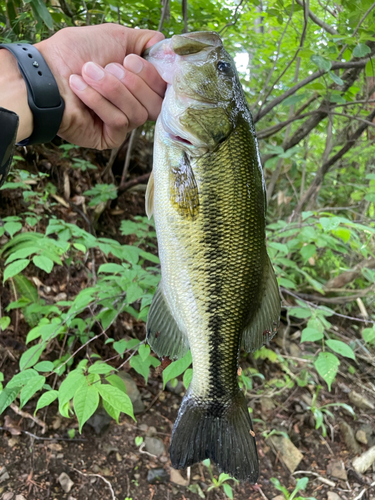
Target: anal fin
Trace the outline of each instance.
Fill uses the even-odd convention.
[[[151,218],[153,214],[154,204],[154,175],[153,170],[150,175],[146,190],[145,201],[145,209],[148,219],[152,219]]]
[[[264,269],[262,294],[258,308],[252,315],[248,323],[243,332],[242,339],[242,346],[246,352],[251,352],[255,350],[260,349],[262,345],[269,341],[277,333],[277,329],[279,325],[280,310],[281,304],[278,285],[272,265],[267,254],[267,264]]]
[[[160,282],[153,299],[149,310],[146,328],[147,336],[147,341],[156,354],[160,357],[167,356],[172,359],[178,359],[184,356],[189,349],[189,343],[186,334],[180,330],[174,318],[166,300],[164,294],[162,282]]]

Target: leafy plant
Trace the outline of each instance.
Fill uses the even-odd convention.
[[[315,497],[306,497],[296,496],[298,492],[306,489],[309,480],[306,476],[298,480],[296,486],[291,494],[288,491],[280,482],[278,479],[273,477],[270,480],[276,489],[280,491],[283,495],[286,500],[316,500]]]
[[[210,459],[207,459],[202,462],[208,470],[211,478],[212,483],[207,489],[208,492],[214,489],[218,489],[222,488],[226,496],[232,500],[233,500],[233,490],[228,481],[231,480],[236,484],[240,482],[233,478],[229,475],[225,473],[221,473],[218,479],[215,478],[212,471]]]

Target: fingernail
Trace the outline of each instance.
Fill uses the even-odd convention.
[[[109,63],[105,68],[107,71],[118,79],[121,80],[125,75],[125,71],[119,66],[113,63]]]
[[[125,68],[137,74],[138,73],[143,69],[143,64],[142,59],[135,55],[127,55],[124,61],[124,64]]]
[[[87,76],[96,81],[100,80],[104,77],[105,73],[103,69],[99,66],[93,62],[89,62],[84,65],[84,71]]]
[[[77,75],[74,74],[70,76],[69,80],[70,86],[79,91],[83,91],[87,86],[87,85],[81,77]]]

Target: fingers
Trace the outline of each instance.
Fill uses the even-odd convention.
[[[129,54],[131,55],[126,56],[123,63],[125,68],[134,74],[138,75],[147,85],[162,97],[164,97],[166,86],[155,67],[149,62],[134,54]]]

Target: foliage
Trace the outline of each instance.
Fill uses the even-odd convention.
[[[207,492],[208,492],[214,489],[218,489],[222,488],[226,496],[232,500],[234,497],[232,488],[227,481],[232,480],[236,485],[240,482],[225,473],[221,473],[218,479],[215,478],[212,472],[211,463],[209,459],[207,459],[202,462],[207,468],[209,472],[211,478],[212,484],[207,488]]]
[[[283,320],[288,332],[300,333],[304,369],[296,371],[298,361],[271,347],[264,347],[253,355],[256,360],[276,365],[281,375],[268,381],[256,368],[245,366],[238,378],[243,390],[272,397],[297,384],[315,390],[310,408],[317,427],[326,435],[326,418],[331,418],[330,405],[351,409],[342,403],[317,405],[321,380],[331,389],[340,368],[352,374],[361,369],[357,361],[362,352],[372,353],[375,346],[374,260],[375,240],[374,88],[374,46],[375,11],[370,0],[305,1],[318,20],[314,22],[297,2],[279,0],[220,3],[192,0],[187,3],[187,30],[220,30],[227,50],[235,57],[259,137],[268,195],[267,243],[283,297]],[[25,209],[21,215],[6,215],[0,224],[2,281],[14,297],[0,319],[0,329],[12,328],[11,311],[20,310],[28,327],[24,351],[19,362],[20,372],[8,381],[0,374],[0,413],[18,398],[21,407],[37,396],[36,412],[56,402],[63,417],[77,416],[80,429],[100,403],[117,422],[121,412],[133,417],[131,404],[117,371],[126,363],[147,381],[160,363],[140,336],[118,338],[115,324],[129,318],[138,324],[145,321],[160,275],[153,224],[144,216],[122,221],[118,234],[110,238],[97,236],[92,227],[102,212],[97,209],[118,198],[117,181],[102,182],[98,166],[88,159],[87,151],[68,144],[59,144],[58,155],[71,175],[81,171],[91,182],[79,193],[85,200],[83,212],[91,226],[87,231],[56,216],[63,194],[53,174],[27,172],[23,156],[14,157],[17,167],[2,189],[20,193]],[[135,3],[71,0],[10,0],[0,6],[0,40],[36,42],[67,26],[116,22],[133,27],[157,29],[160,21],[160,1],[151,0]],[[61,269],[71,274],[79,270],[84,274],[85,286],[69,298],[52,303],[44,298],[39,286],[49,273],[56,277]],[[182,376],[186,390],[192,380],[191,353],[172,363],[163,372],[163,385]],[[166,36],[181,32],[184,21],[180,2],[171,2],[162,29]],[[273,485],[291,500],[306,487],[307,478],[302,478],[291,495],[275,480]],[[224,474],[210,486],[223,489],[230,499],[232,492]],[[350,339],[342,335],[342,325],[350,332]],[[359,299],[368,316],[364,318]]]
[[[277,490],[281,491],[285,499],[286,500],[301,500],[305,499],[310,500],[316,500],[315,497],[304,497],[300,496],[296,497],[297,493],[302,490],[306,489],[309,480],[306,476],[297,481],[296,486],[291,494],[289,494],[288,490],[283,486],[277,478],[271,478],[272,483]]]

